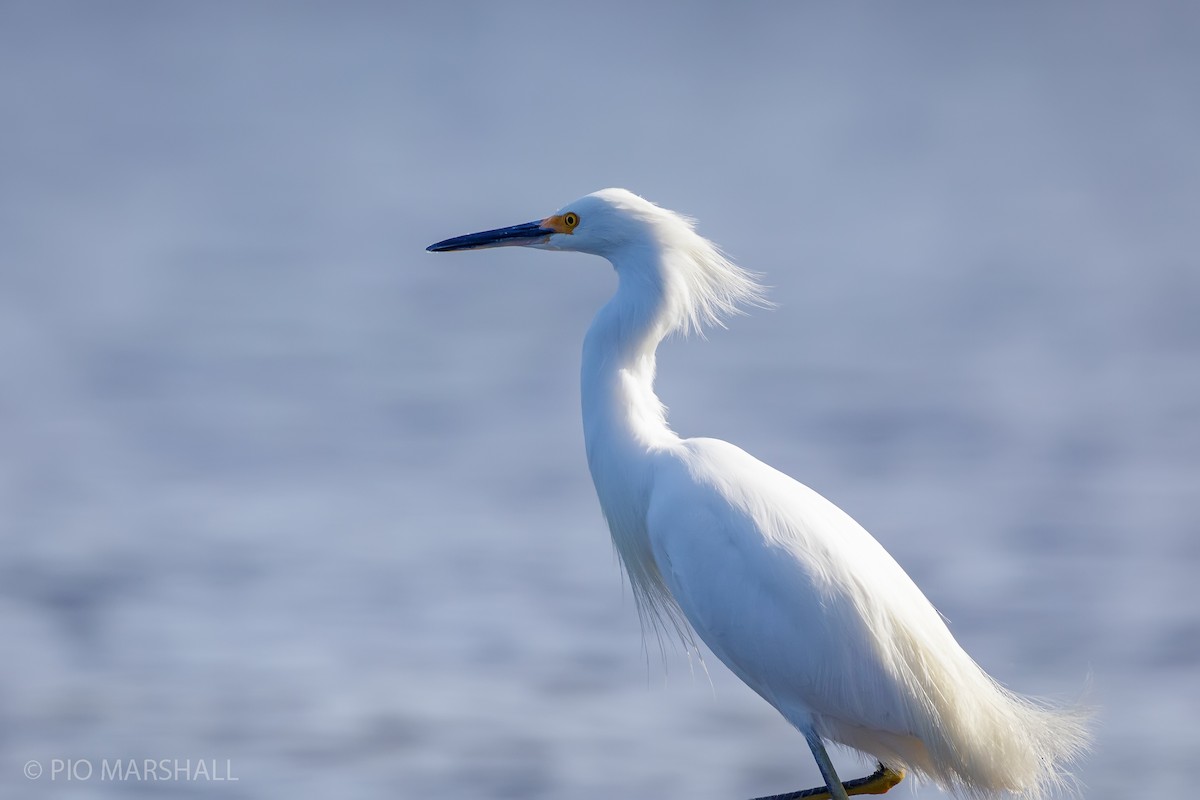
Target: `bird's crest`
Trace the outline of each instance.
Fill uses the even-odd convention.
[[[700,333],[709,326],[724,326],[724,321],[747,307],[771,307],[759,275],[737,266],[713,243],[696,232],[694,219],[660,207],[624,189],[605,189],[587,196],[563,210],[580,207],[582,220],[600,229],[591,235],[602,242],[622,278],[653,287],[663,295],[662,320],[669,332]],[[631,259],[612,258],[624,248],[641,249],[643,257]]]

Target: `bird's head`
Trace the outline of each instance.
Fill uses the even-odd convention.
[[[459,236],[430,245],[427,250],[437,252],[509,246],[524,246],[542,249],[585,252],[606,257],[625,247],[646,241],[657,233],[675,227],[690,231],[690,226],[685,219],[659,207],[626,190],[613,188],[595,192],[566,205],[543,219],[518,225]]]
[[[691,220],[654,204],[624,189],[605,189],[575,200],[544,219],[529,223],[464,235],[430,245],[426,250],[439,252],[507,246],[520,246],[590,253],[607,258],[633,291],[649,291],[653,296],[651,302],[662,311],[662,329],[689,331],[716,324],[745,305],[769,306],[756,276],[731,263],[716,246],[695,232]]]

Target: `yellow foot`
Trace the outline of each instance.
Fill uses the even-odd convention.
[[[868,776],[843,783],[847,796],[867,794],[884,794],[903,780],[906,773],[902,770],[895,770],[880,764],[877,770]],[[754,800],[830,800],[831,796],[826,786],[760,798]]]
[[[869,794],[884,794],[903,780],[905,774],[903,770],[894,770],[881,764],[878,769],[869,776],[848,782],[843,784],[848,795]]]

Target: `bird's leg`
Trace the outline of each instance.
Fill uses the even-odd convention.
[[[810,728],[804,732],[808,744],[825,782],[830,797],[834,800],[848,800],[848,796],[845,788],[842,784],[830,759],[821,738],[814,729]]]
[[[904,770],[895,770],[880,764],[877,770],[868,776],[842,783],[847,796],[867,794],[883,794],[899,783],[905,775]],[[758,798],[753,800],[830,800],[831,795],[825,785],[813,788]]]
[[[883,794],[899,783],[905,775],[904,770],[895,770],[880,763],[878,769],[871,775],[844,783],[839,780],[822,742],[815,734],[805,734],[827,785],[804,790],[758,798],[754,800],[845,800],[849,796],[867,794]]]

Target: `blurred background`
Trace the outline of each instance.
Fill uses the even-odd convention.
[[[592,257],[513,250],[434,256],[422,248],[447,236],[535,219],[596,188],[621,185],[700,220],[700,230],[768,282],[779,309],[737,319],[705,340],[670,341],[661,352],[659,389],[681,434],[725,437],[829,496],[872,531],[928,593],[969,651],[1010,688],[1098,706],[1098,747],[1078,769],[1088,798],[1159,797],[1191,790],[1200,747],[1200,263],[1200,10],[1192,3],[437,3],[5,3],[0,8],[0,787],[3,797],[744,798],[820,782],[802,738],[710,656],[701,663],[642,635],[589,483],[578,416],[578,349],[589,320],[616,285],[609,265]],[[237,781],[100,781],[104,759],[214,760]],[[89,759],[90,781],[50,775],[52,759]],[[869,766],[843,751],[834,757],[846,777]]]

